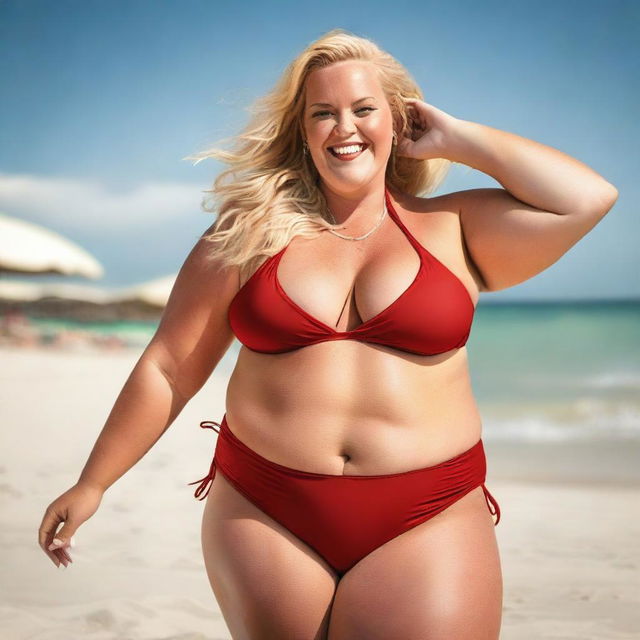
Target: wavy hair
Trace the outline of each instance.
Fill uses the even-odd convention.
[[[411,129],[402,97],[423,99],[420,89],[404,66],[369,39],[357,36],[342,29],[333,29],[309,45],[287,67],[271,91],[258,99],[248,109],[252,117],[241,133],[230,139],[235,143],[232,149],[211,148],[184,159],[195,159],[194,165],[207,158],[217,158],[230,166],[217,176],[202,202],[202,208],[208,212],[219,211],[210,233],[201,236],[214,245],[209,255],[221,260],[225,265],[238,265],[241,273],[250,274],[256,263],[282,249],[296,234],[309,238],[339,226],[328,223],[328,206],[322,191],[318,188],[319,174],[310,155],[303,153],[303,135],[304,91],[306,79],[313,70],[341,61],[358,60],[373,63],[392,112],[394,130],[399,141]],[[438,158],[423,160],[397,156],[393,146],[385,172],[385,182],[401,192],[417,195],[430,194],[444,179],[451,165],[450,160]]]

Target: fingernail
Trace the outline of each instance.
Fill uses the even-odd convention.
[[[59,546],[63,544],[63,543],[60,539],[56,538],[54,538],[52,542],[53,545]]]

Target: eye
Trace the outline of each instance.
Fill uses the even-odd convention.
[[[377,109],[370,107],[363,107],[357,110],[356,109],[356,113],[367,110],[370,111],[374,111]],[[312,117],[322,116],[324,114],[328,114],[331,112],[324,110],[326,111],[320,111],[313,114]]]

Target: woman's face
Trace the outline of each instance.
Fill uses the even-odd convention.
[[[361,61],[344,61],[310,72],[305,89],[304,124],[305,136],[311,157],[320,175],[321,180],[332,190],[338,193],[358,192],[380,174],[384,175],[392,146],[393,124],[392,113],[372,64]],[[361,143],[366,146],[355,154],[337,157],[329,147],[348,146],[344,143]]]

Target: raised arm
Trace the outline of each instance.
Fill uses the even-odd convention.
[[[615,203],[618,195],[616,188],[586,165],[559,150],[519,136],[469,121],[457,121],[447,141],[449,158],[475,168],[495,178],[504,188],[479,188],[452,194],[457,200],[465,245],[483,280],[482,291],[498,291],[525,281],[552,265],[594,227],[598,224]]]
[[[422,100],[406,98],[406,108],[412,129],[397,144],[397,154],[416,159],[442,158],[470,166],[491,176],[505,188],[473,189],[449,194],[457,209],[466,251],[481,279],[480,291],[495,291],[521,283],[552,265],[600,221],[616,202],[619,193],[611,183],[580,161],[554,148],[517,135],[478,123],[456,118]]]

